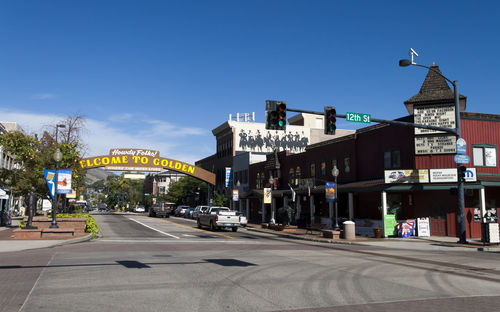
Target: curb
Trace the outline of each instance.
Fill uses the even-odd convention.
[[[342,241],[330,239],[325,239],[325,240],[310,238],[292,235],[290,234],[276,233],[265,231],[258,229],[250,227],[245,228],[249,231],[253,231],[261,233],[266,233],[272,235],[279,236],[285,238],[299,240],[309,241],[319,243],[339,244],[348,245],[362,245],[362,243],[353,241]]]
[[[92,240],[92,233],[90,233],[87,235],[82,237],[66,240],[56,244],[50,247],[60,246],[85,242]]]

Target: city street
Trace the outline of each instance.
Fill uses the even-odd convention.
[[[103,233],[99,239],[89,242],[51,248],[8,253],[0,253],[1,301],[0,311],[265,311],[401,311],[437,311],[445,308],[451,311],[495,310],[499,299],[500,287],[500,271],[498,267],[499,254],[470,251],[416,251],[367,246],[318,244],[284,240],[271,235],[252,232],[242,228],[238,232],[197,230],[195,221],[178,218],[162,219],[131,215],[95,215]]]

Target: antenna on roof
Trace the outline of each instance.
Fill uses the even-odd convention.
[[[411,64],[414,65],[417,63],[415,62],[414,61],[414,56],[418,57],[419,56],[417,52],[412,48],[410,48],[410,52],[409,52],[411,59]]]

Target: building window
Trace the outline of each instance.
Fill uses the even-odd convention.
[[[313,161],[310,165],[310,177],[313,178],[315,177],[315,164]]]
[[[473,162],[474,166],[485,167],[497,167],[497,155],[496,146],[483,144],[485,145],[473,145]]]
[[[289,171],[289,175],[288,180],[291,185],[292,185],[296,184],[294,183],[295,177],[295,172],[294,168],[290,168]]]
[[[337,160],[335,157],[333,160],[332,158],[331,165],[332,169],[335,167],[339,168],[338,167]]]
[[[323,161],[321,163],[321,176],[325,176],[326,174],[326,163],[327,162]]]
[[[299,181],[301,177],[301,170],[300,166],[297,166],[295,172],[295,185],[299,185],[300,182]]]
[[[351,156],[347,155],[345,156],[344,157],[344,172],[349,173],[350,171],[350,157]]]
[[[387,169],[399,169],[401,166],[401,160],[400,149],[398,148],[393,148],[384,152],[384,168]]]

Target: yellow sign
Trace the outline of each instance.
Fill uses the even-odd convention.
[[[215,174],[201,168],[181,161],[159,157],[159,152],[157,151],[137,149],[111,149],[110,155],[100,156],[82,159],[80,162],[80,166],[85,169],[100,167],[105,167],[106,170],[125,171],[154,171],[159,172],[164,169],[168,169],[195,177],[211,184],[215,186]]]

